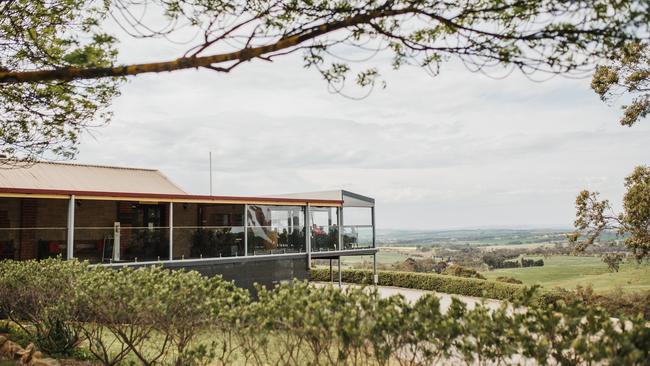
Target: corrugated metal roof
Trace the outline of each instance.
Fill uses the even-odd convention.
[[[183,195],[187,193],[172,182],[160,172],[156,170],[93,165],[45,162],[38,162],[27,166],[10,169],[0,169],[0,188],[13,188],[43,190],[112,192],[123,192],[159,194]]]

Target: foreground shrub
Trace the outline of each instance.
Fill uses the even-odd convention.
[[[503,300],[511,300],[521,296],[524,287],[519,285],[470,278],[466,278],[426,273],[420,273],[389,271],[378,271],[379,285],[400,287],[417,289],[469,296],[482,297]],[[373,272],[369,270],[342,270],[342,280],[347,283],[366,284],[371,284]],[[329,271],[324,268],[311,268],[310,273],[310,278],[315,281],[329,281]]]
[[[484,280],[487,279],[474,269],[468,268],[463,267],[459,265],[451,265],[447,267],[442,272],[443,275],[449,275],[459,277],[475,278]]]
[[[87,265],[76,261],[62,261],[58,259],[48,259],[41,261],[3,261],[0,266],[0,308],[3,313],[26,333],[39,349],[50,355],[70,355],[79,343],[80,339],[79,329],[75,325],[75,320],[79,317],[76,304],[76,296],[77,282],[85,273]]]
[[[79,293],[80,303],[87,318],[92,321],[83,323],[81,327],[89,344],[90,351],[106,365],[113,365],[122,361],[127,354],[133,353],[144,366],[159,363],[163,358],[172,359],[179,365],[186,365],[190,363],[190,348],[194,340],[211,326],[217,326],[221,314],[230,311],[236,304],[247,296],[244,290],[239,289],[219,277],[207,278],[196,272],[172,271],[156,267],[114,270],[101,267],[97,267],[87,273],[79,284]]]
[[[577,297],[562,298],[556,293],[537,294],[536,288],[468,278],[412,273],[380,272],[380,280],[395,285],[415,285],[429,289],[489,292],[511,300],[495,309],[481,303],[469,307],[456,298],[444,312],[435,294],[427,294],[412,304],[400,296],[382,298],[374,288],[353,287],[343,291],[333,287],[317,288],[305,282],[293,282],[279,285],[272,289],[258,288],[258,299],[252,300],[246,292],[219,278],[207,278],[195,272],[170,271],[155,267],[115,270],[100,267],[89,269],[77,262],[61,263],[49,262],[43,268],[61,270],[68,281],[70,299],[60,299],[69,310],[56,318],[62,320],[62,325],[81,334],[94,359],[105,365],[127,364],[158,365],[198,365],[239,363],[257,365],[411,365],[454,364],[481,365],[507,364],[580,365],[646,365],[650,355],[650,328],[642,316],[613,319],[605,309],[589,304]],[[56,333],[52,325],[37,325],[41,318],[26,314],[20,306],[28,305],[37,310],[54,306],[49,299],[33,294],[35,281],[24,272],[28,269],[37,270],[32,264],[0,263],[2,294],[17,292],[16,301],[0,298],[3,308],[13,317],[11,325],[1,326],[13,336],[28,330],[51,327],[50,333]],[[346,271],[345,277],[366,281],[371,279],[371,271]],[[22,289],[14,277],[24,279],[29,285]],[[53,275],[41,268],[43,275]]]
[[[246,363],[295,365],[300,364],[354,364],[365,356],[367,336],[373,332],[369,328],[374,314],[371,310],[382,310],[373,306],[378,305],[378,295],[374,293],[367,293],[359,289],[351,289],[345,292],[332,288],[316,288],[304,282],[295,282],[288,284],[282,284],[271,290],[258,286],[258,301],[252,303],[247,309],[242,323],[243,327],[240,331]]]
[[[622,316],[635,317],[639,316],[650,321],[650,291],[624,292],[620,287],[610,292],[596,294],[591,286],[577,286],[575,290],[559,289],[554,289],[554,301],[562,300],[566,302],[576,301],[587,306],[597,306],[603,308],[610,314],[618,317]]]

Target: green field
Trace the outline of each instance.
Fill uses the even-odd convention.
[[[606,292],[619,287],[626,291],[650,290],[650,265],[646,264],[637,265],[628,263],[622,264],[619,273],[611,273],[600,258],[593,257],[553,256],[546,259],[544,267],[538,267],[507,269],[501,269],[483,272],[483,275],[489,279],[495,279],[500,276],[509,276],[520,280],[528,285],[537,284],[547,287],[558,287],[573,289],[578,285],[591,285],[598,292]]]
[[[377,264],[392,264],[398,262],[402,262],[410,256],[407,254],[392,252],[388,252],[380,250],[377,255]],[[356,264],[360,264],[364,262],[368,263],[372,263],[372,256],[350,256],[348,257],[344,257],[341,262],[344,267],[350,266]]]

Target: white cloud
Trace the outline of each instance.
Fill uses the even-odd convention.
[[[622,193],[622,179],[635,165],[648,163],[650,130],[646,122],[630,129],[617,125],[619,110],[605,106],[589,89],[587,80],[572,80],[559,77],[544,83],[534,83],[517,74],[500,81],[470,72],[453,63],[444,65],[440,77],[430,78],[423,71],[411,68],[384,74],[389,86],[358,102],[330,93],[315,71],[303,70],[300,57],[292,56],[275,63],[253,62],[227,75],[203,69],[134,77],[123,87],[123,94],[114,105],[115,117],[110,126],[94,131],[95,139],[85,137],[78,160],[86,162],[159,168],[191,193],[208,193],[208,151],[213,151],[216,194],[265,194],[343,188],[376,197],[378,204],[377,212],[380,228],[435,228],[496,225],[571,225],[574,197],[581,188],[599,190],[616,202]],[[161,58],[166,54],[160,45],[150,50],[134,40],[122,45],[129,61]]]

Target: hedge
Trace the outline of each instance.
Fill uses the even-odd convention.
[[[391,286],[431,291],[468,296],[481,297],[500,300],[513,300],[524,295],[527,288],[522,285],[491,281],[471,278],[457,277],[432,273],[425,273],[390,271],[378,271],[378,284],[382,286]],[[342,282],[360,284],[372,284],[373,271],[369,270],[343,269],[342,274]],[[329,281],[329,270],[325,268],[311,268],[310,277],[312,281]],[[555,293],[547,291],[538,295],[542,303],[551,303]],[[338,271],[334,270],[334,277],[338,278]]]

